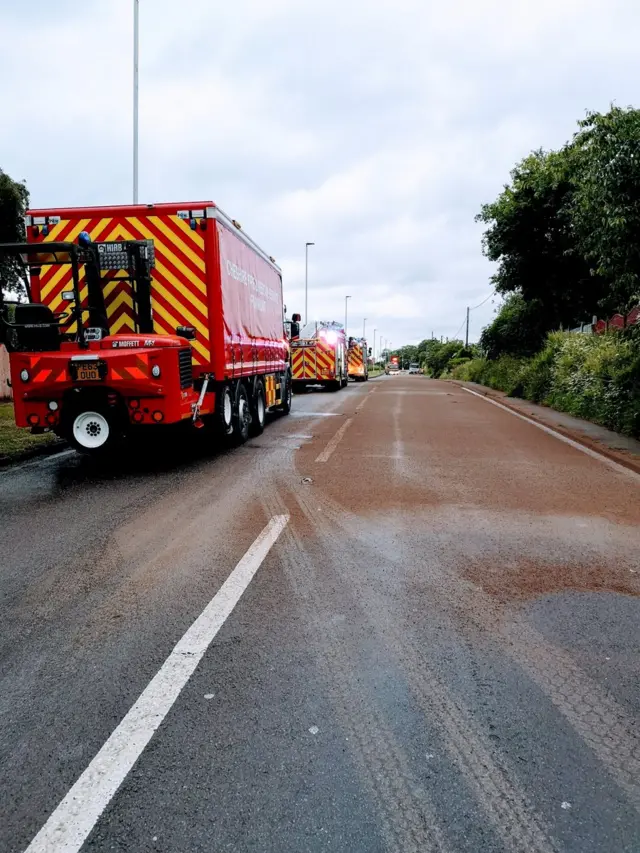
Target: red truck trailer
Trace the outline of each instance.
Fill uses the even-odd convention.
[[[27,244],[0,245],[0,255],[20,257],[30,271],[29,303],[0,303],[0,339],[9,349],[17,425],[37,431],[52,430],[85,452],[101,452],[135,430],[182,422],[198,427],[208,424],[216,434],[242,441],[262,431],[267,410],[290,411],[291,402],[290,344],[285,333],[281,271],[273,260],[211,201],[174,204],[31,210],[26,217]]]

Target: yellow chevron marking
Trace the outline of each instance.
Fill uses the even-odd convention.
[[[173,244],[180,249],[183,254],[191,260],[195,267],[203,273],[205,272],[205,261],[201,254],[195,252],[187,245],[183,241],[173,230],[168,228],[166,224],[161,217],[150,216],[149,220],[166,238],[168,242]],[[187,225],[186,227],[189,234],[197,235],[197,246],[201,252],[204,250],[204,240],[197,233],[192,231]],[[175,217],[172,222],[183,222]]]
[[[194,316],[188,309],[183,302],[176,300],[174,296],[156,279],[154,282],[154,289],[163,296],[165,300],[172,306],[178,317],[182,317],[188,321],[191,325],[195,327],[204,338],[208,338],[208,331],[201,321]]]
[[[94,242],[102,233],[105,229],[113,220],[112,218],[102,218],[97,224],[90,233],[91,238]]]
[[[169,334],[175,334],[175,329],[177,325],[179,325],[178,321],[166,310],[164,306],[158,304],[154,300],[153,310],[154,312],[154,316],[159,316],[166,322],[168,327],[172,330]],[[196,351],[200,353],[205,361],[207,361],[209,357],[209,351],[202,342],[196,339],[197,340],[191,342]]]
[[[109,317],[113,316],[118,309],[119,309],[121,305],[126,304],[132,309],[132,305],[130,295],[126,291],[121,293],[112,301],[107,305],[107,309]]]
[[[204,239],[201,234],[196,231],[192,231],[187,221],[183,220],[176,216],[173,216],[172,220],[188,238],[192,241],[201,249],[204,247]],[[215,227],[215,221],[210,219],[211,227]]]
[[[54,242],[57,240],[58,236],[68,223],[69,220],[63,220],[61,219],[59,223],[51,228],[48,235],[44,240]]]
[[[128,330],[133,331],[133,329],[130,316],[123,314],[112,325],[110,330],[111,334],[116,335],[124,326]]]
[[[150,217],[150,219],[157,228],[166,238],[167,242],[163,242],[157,253],[165,256],[184,277],[186,281],[180,283],[181,290],[191,285],[206,296],[206,286],[205,282],[188,269],[176,255],[172,253],[170,248],[172,244],[179,247],[183,253],[189,257],[197,268],[204,274],[205,270],[204,259],[199,257],[179,240],[161,221],[158,217]],[[143,234],[148,238],[157,240],[141,221],[132,219]],[[156,267],[161,267],[157,256],[156,257]]]
[[[172,274],[156,256],[156,268],[161,275],[182,295],[186,297],[185,301],[192,302],[205,318],[208,314],[205,303],[201,302],[192,291],[186,290],[185,283]],[[158,286],[158,280],[154,278],[154,286]]]
[[[124,240],[135,240],[136,238],[120,223],[118,223],[111,233],[110,240],[116,240],[119,236]]]
[[[81,231],[86,230],[87,225],[90,223],[91,219],[83,219],[79,220],[66,237],[64,242],[74,242]],[[51,234],[44,240],[48,242],[51,238]]]

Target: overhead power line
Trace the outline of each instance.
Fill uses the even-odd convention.
[[[483,305],[494,295],[492,291],[482,302],[475,306],[470,308],[469,310],[471,311],[475,310]]]

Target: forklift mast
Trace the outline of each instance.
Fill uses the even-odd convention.
[[[92,242],[84,231],[79,238],[79,243],[0,244],[0,257],[20,257],[33,275],[39,275],[42,266],[70,265],[72,276],[72,293],[66,301],[73,302],[71,314],[76,323],[78,345],[83,348],[87,347],[88,333],[91,338],[102,337],[110,333],[103,288],[106,281],[125,281],[131,284],[135,331],[142,333],[153,333],[151,290],[151,270],[154,265],[153,241],[147,240]],[[69,316],[64,313],[54,314],[47,306],[34,303],[5,303],[0,286],[0,341],[10,346],[10,340],[17,341],[19,337],[31,339],[39,334],[48,341],[47,350],[51,345],[51,331],[55,328],[59,337],[60,321]],[[87,289],[88,327],[84,326],[80,290],[80,265],[84,267]],[[116,274],[107,279],[101,274],[109,270]],[[24,350],[24,345],[13,344]]]

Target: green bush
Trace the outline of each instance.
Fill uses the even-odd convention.
[[[458,365],[451,372],[452,378],[479,383],[505,392],[510,396],[519,396],[603,425],[619,432],[640,437],[640,327],[626,332],[614,332],[599,336],[557,332],[549,335],[543,349],[533,357],[527,359],[504,355],[494,360],[477,358]]]

